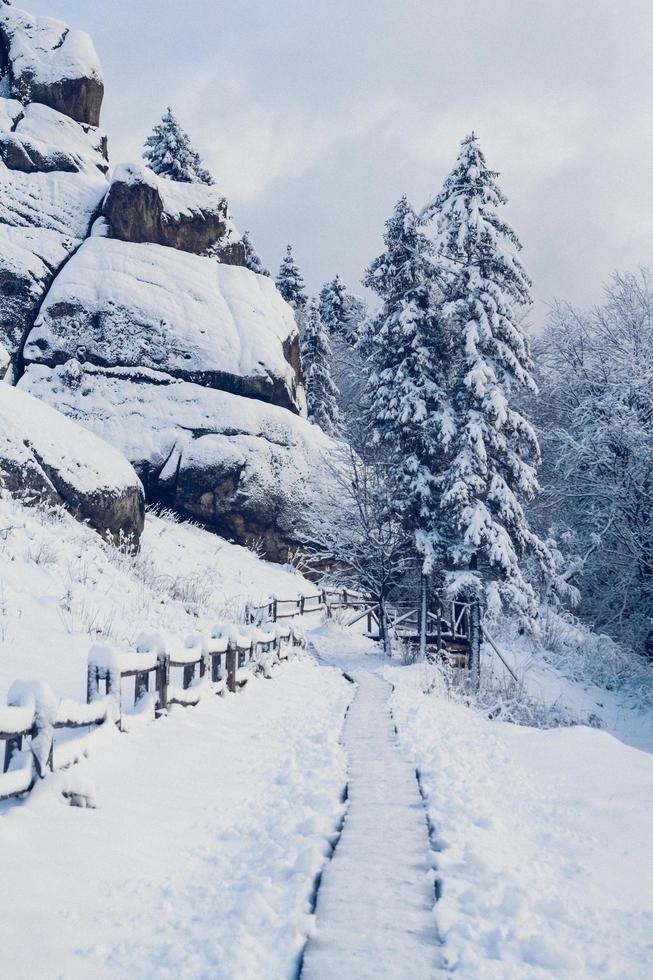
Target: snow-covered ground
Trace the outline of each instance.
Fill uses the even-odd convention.
[[[653,784],[650,720],[618,693],[577,684],[531,653],[507,652],[533,695],[585,718],[597,713],[604,728],[580,726],[544,730],[507,724],[448,696],[433,667],[388,665],[371,642],[334,623],[313,630],[308,657],[276,669],[272,680],[252,680],[238,696],[207,697],[194,709],[174,708],[168,717],[122,734],[109,725],[92,735],[89,758],[75,768],[49,776],[25,801],[0,804],[0,973],[9,977],[207,977],[270,980],[294,976],[308,935],[306,975],[359,980],[366,949],[353,939],[368,936],[366,970],[382,977],[391,936],[377,937],[388,911],[381,890],[388,884],[398,947],[419,937],[420,955],[407,953],[404,976],[422,980],[443,960],[463,978],[593,978],[648,980],[653,972],[653,849],[650,842]],[[313,591],[307,581],[197,527],[149,514],[139,556],[120,553],[64,513],[30,509],[0,495],[0,693],[19,677],[42,677],[60,694],[83,700],[88,646],[99,638],[127,646],[145,626],[181,634],[239,617],[246,602]],[[350,788],[350,808],[332,865],[328,863],[346,782]],[[339,666],[359,682],[358,704],[341,741],[345,711],[357,689],[342,678]],[[390,815],[393,806],[409,815],[399,840]],[[325,864],[316,917],[311,915],[313,882]],[[88,798],[97,809],[72,808],[62,792]],[[436,905],[428,865],[435,863],[441,897]],[[338,928],[350,937],[334,960]],[[399,734],[396,743],[387,727],[390,709]],[[418,769],[425,808],[410,774]],[[437,853],[429,852],[427,812]],[[378,794],[369,776],[380,767]],[[360,827],[371,841],[359,849]],[[414,922],[434,924],[422,934]],[[32,942],[37,915],[39,943]]]
[[[346,779],[346,761],[339,741],[345,709],[353,691],[338,671],[305,659],[278,667],[272,680],[252,680],[241,694],[204,699],[196,709],[173,708],[170,716],[126,736],[111,727],[99,731],[89,759],[70,771],[52,775],[21,805],[0,804],[0,974],[7,978],[213,978],[278,980],[294,976],[310,923],[310,903],[314,881],[323,864],[341,811],[341,795]],[[98,809],[81,809],[68,805],[61,790],[90,793]]]
[[[443,893],[435,911],[448,965],[460,978],[573,978],[608,977],[620,980],[647,980],[653,973],[653,848],[650,843],[653,809],[653,755],[628,745],[606,731],[583,726],[541,730],[495,721],[433,689],[434,668],[418,665],[406,668],[386,667],[383,675],[395,685],[392,707],[402,747],[418,767],[427,808],[441,851],[436,859]],[[569,684],[559,677],[559,686],[569,694]]]

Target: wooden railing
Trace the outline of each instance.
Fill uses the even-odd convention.
[[[142,633],[131,651],[117,651],[107,645],[95,645],[89,652],[87,674],[87,704],[58,698],[45,683],[15,683],[9,691],[8,704],[0,707],[0,754],[0,801],[28,793],[37,781],[50,772],[72,765],[85,756],[91,731],[107,723],[115,723],[121,730],[135,712],[149,712],[151,717],[158,717],[172,705],[195,706],[206,693],[219,694],[238,691],[255,672],[270,678],[272,667],[306,645],[305,637],[291,625],[272,624],[269,628],[221,626],[215,628],[209,638],[193,633],[182,642],[153,633]],[[57,740],[57,731],[89,729],[83,738]],[[133,682],[133,693],[129,696],[132,712],[125,711],[125,680]]]
[[[291,599],[270,598],[267,603],[246,606],[246,626],[217,626],[208,637],[192,633],[182,642],[153,633],[141,633],[131,651],[117,651],[106,645],[95,645],[89,653],[87,673],[87,705],[59,698],[43,683],[16,684],[10,689],[7,706],[0,706],[0,750],[4,741],[4,757],[0,780],[0,801],[28,793],[38,779],[50,772],[73,764],[86,754],[86,737],[57,742],[56,731],[97,728],[110,722],[122,729],[130,714],[123,711],[124,682],[133,679],[132,710],[147,710],[156,718],[173,705],[196,706],[206,691],[216,694],[237,691],[255,671],[269,678],[272,665],[288,658],[292,651],[307,644],[302,634],[281,622],[321,611],[329,619],[336,609],[351,609],[357,612],[350,625],[367,616],[369,633],[374,622],[379,626],[379,608],[369,596],[346,589],[329,589]],[[437,635],[438,651],[444,642],[470,642],[470,605],[452,600],[447,617],[442,606],[439,614],[429,613],[430,630]],[[387,611],[390,625],[397,632],[415,633],[418,611],[413,608],[404,611],[395,607]]]

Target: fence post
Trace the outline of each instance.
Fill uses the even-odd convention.
[[[142,671],[144,672],[137,673],[135,677],[135,703],[145,694],[149,692],[149,671]]]
[[[189,688],[192,683],[194,679],[195,673],[195,663],[191,664],[186,664],[183,668],[183,687],[185,690]]]
[[[348,593],[346,588],[344,588],[343,591],[343,604],[345,608],[345,610],[348,606]]]
[[[470,655],[469,659],[470,679],[471,686],[473,691],[478,691],[480,684],[480,659],[481,637],[481,624],[480,603],[478,599],[473,599],[469,606],[469,629]]]
[[[305,597],[303,594],[300,596],[299,605],[299,616],[303,616],[305,612]]]
[[[424,661],[426,656],[428,616],[428,576],[422,572],[420,580],[420,596],[419,619],[419,656],[421,661]]]
[[[211,679],[213,683],[218,683],[222,679],[221,664],[221,653],[213,653],[211,656],[212,671],[211,669]]]
[[[87,670],[87,704],[91,704],[98,693],[99,680],[98,677],[98,667],[94,664],[89,664]]]
[[[168,702],[169,659],[168,654],[159,654],[156,675],[156,689],[158,696],[158,705],[155,713],[160,715],[163,711],[167,710]]]
[[[6,740],[5,745],[5,749],[3,769],[4,774],[8,772],[14,752],[21,752],[23,735],[16,735]]]
[[[227,674],[227,689],[234,694],[236,690],[236,681],[237,659],[238,653],[236,643],[230,639],[228,646],[226,658]]]
[[[278,601],[276,597],[273,597],[272,604],[272,621],[276,623],[278,614]]]

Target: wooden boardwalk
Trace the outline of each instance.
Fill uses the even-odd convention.
[[[317,898],[315,933],[309,941],[304,956],[302,980],[367,980],[424,980],[439,975],[440,954],[434,911],[435,902],[426,819],[413,767],[400,755],[388,702],[391,687],[368,667],[348,670],[359,686],[344,727],[343,740],[349,756],[348,809],[341,838],[331,862],[325,868]]]

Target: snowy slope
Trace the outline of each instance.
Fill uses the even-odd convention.
[[[86,659],[92,642],[106,640],[117,645],[130,644],[146,626],[182,634],[198,629],[208,631],[216,622],[237,619],[247,601],[264,602],[272,592],[288,598],[314,589],[302,577],[261,561],[249,551],[229,544],[202,529],[148,514],[140,553],[136,556],[120,552],[103,542],[99,536],[61,510],[29,509],[7,496],[0,496],[0,697],[3,701],[12,681],[27,676],[46,680],[57,694],[85,700]]]

